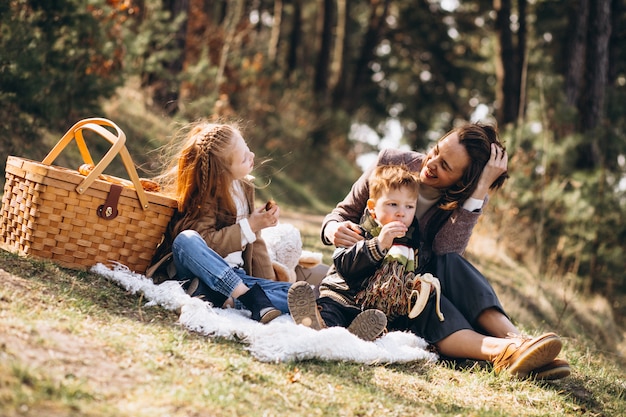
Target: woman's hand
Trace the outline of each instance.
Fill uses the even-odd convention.
[[[404,237],[408,229],[406,225],[400,221],[393,221],[388,223],[381,228],[381,232],[378,236],[378,245],[381,250],[386,250],[390,248],[393,244],[394,239]]]
[[[478,181],[476,189],[471,197],[482,200],[486,197],[492,184],[503,174],[507,171],[508,161],[508,157],[506,151],[496,144],[492,143],[491,146],[491,153],[490,158],[484,168]]]
[[[255,233],[265,228],[275,226],[278,224],[280,210],[278,204],[274,204],[266,211],[266,205],[259,208],[253,209],[248,220],[250,227]]]
[[[351,221],[337,222],[332,221],[327,224],[324,231],[326,238],[336,247],[350,247],[359,241],[365,239],[361,234],[361,230],[359,226]]]

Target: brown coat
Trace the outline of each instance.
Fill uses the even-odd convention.
[[[175,278],[175,270],[170,266],[171,260],[171,245],[173,240],[179,232],[186,230],[194,230],[201,235],[209,247],[224,258],[229,254],[238,251],[243,251],[244,269],[249,276],[274,280],[276,277],[266,245],[259,232],[256,233],[256,241],[242,247],[241,242],[242,233],[240,225],[236,223],[218,229],[216,213],[208,212],[196,220],[187,220],[174,215],[169,229],[175,232],[166,235],[162,249],[157,251],[156,258],[146,272],[146,276],[153,278],[154,282]],[[247,202],[251,210],[254,208],[254,186],[242,180],[242,186],[244,190]],[[157,271],[167,271],[167,276],[158,277]]]

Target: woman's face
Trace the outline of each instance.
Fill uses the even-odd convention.
[[[459,181],[470,164],[470,158],[465,147],[461,144],[457,133],[452,133],[437,144],[427,155],[420,172],[420,178],[421,184],[433,187],[439,189],[444,189],[448,188]]]
[[[230,168],[231,175],[236,179],[242,179],[252,172],[254,165],[254,159],[255,155],[249,148],[245,141],[239,133],[235,132],[233,140],[232,157]]]

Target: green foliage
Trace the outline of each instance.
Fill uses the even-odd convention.
[[[2,3],[0,15],[0,136],[3,140],[0,145],[2,155],[13,154],[24,155],[36,159],[42,158],[46,152],[46,145],[42,143],[43,130],[64,131],[80,119],[101,114],[100,100],[115,94],[115,87],[123,82],[121,76],[123,49],[118,35],[122,16],[106,6],[106,1],[62,0],[53,2],[30,0],[18,0]]]
[[[185,80],[181,74],[184,45],[184,32],[187,15],[184,11],[174,15],[167,9],[162,0],[147,2],[142,2],[141,8],[137,7],[137,14],[130,23],[124,26],[124,38],[127,51],[125,62],[125,71],[127,76],[140,76],[143,86],[151,86],[150,94],[146,98],[150,101],[154,101],[154,108],[158,110],[162,109],[171,114],[178,108],[176,101],[180,82]]]
[[[398,116],[406,130],[407,140],[414,149],[426,149],[430,144],[428,132],[437,132],[437,136],[450,129],[457,120],[469,120],[477,105],[492,103],[494,98],[493,79],[488,74],[492,73],[493,41],[488,25],[490,8],[482,9],[471,2],[452,11],[443,10],[435,2],[422,1],[418,2],[397,2],[393,15],[397,23],[390,27],[390,35],[382,44],[388,43],[389,51],[376,57],[381,66],[380,72],[384,77],[368,99],[368,103],[384,99],[387,112],[401,109]],[[486,22],[477,26],[476,21]]]
[[[184,41],[182,37],[181,29],[186,18],[186,13],[181,13],[173,17],[170,12],[165,9],[161,0],[148,2],[144,5],[139,18],[135,19],[132,23],[123,27],[124,31],[123,37],[126,41],[126,45],[128,49],[126,65],[127,72],[138,74],[148,74],[154,78],[165,81],[172,77],[171,68],[171,63],[177,62],[180,58]]]
[[[583,171],[575,168],[581,143],[589,140],[589,136],[577,134],[555,138],[553,132],[541,131],[533,137],[526,131],[527,136],[522,140],[512,162],[511,181],[507,187],[509,196],[515,203],[518,210],[519,230],[533,230],[533,234],[527,234],[527,244],[538,249],[539,270],[555,276],[573,274],[582,277],[580,288],[608,293],[617,288],[622,292],[626,291],[626,283],[623,279],[623,254],[626,249],[625,241],[626,227],[624,220],[624,191],[615,177],[609,179],[606,168]]]
[[[103,13],[94,13],[85,1],[69,0],[50,2],[20,0],[10,2],[2,15],[0,45],[2,52],[2,65],[0,69],[0,90],[4,92],[1,105],[15,106],[19,113],[29,114],[38,124],[51,128],[62,128],[67,126],[68,120],[77,120],[93,114],[98,108],[98,99],[114,94],[114,87],[120,84],[119,70],[121,65],[119,43],[115,38],[116,22],[102,18]],[[102,12],[106,10],[103,0],[100,5]]]
[[[511,160],[512,181],[508,188],[509,196],[517,207],[520,223],[518,231],[537,252],[536,261],[540,271],[556,275],[570,274],[577,277],[578,289],[613,294],[616,289],[622,294],[626,289],[626,283],[623,277],[623,261],[617,261],[626,249],[622,236],[626,231],[622,220],[624,216],[623,187],[620,183],[625,173],[623,155],[626,150],[626,136],[621,128],[625,122],[623,100],[624,95],[623,66],[618,61],[614,67],[623,75],[617,76],[615,85],[607,90],[605,122],[600,126],[587,132],[579,132],[580,113],[576,108],[566,104],[564,76],[567,61],[566,46],[571,35],[568,24],[568,13],[575,13],[570,2],[564,9],[555,2],[537,2],[536,9],[535,36],[529,39],[528,101],[525,122],[506,134]]]

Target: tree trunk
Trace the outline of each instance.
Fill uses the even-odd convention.
[[[572,30],[569,36],[570,42],[568,47],[569,51],[569,56],[566,75],[565,73],[565,88],[567,103],[571,106],[577,106],[582,88],[585,65],[586,48],[589,7],[589,0],[579,0],[571,19],[573,20]]]
[[[592,132],[595,128],[600,126],[605,116],[605,100],[609,69],[609,43],[611,31],[611,17],[610,0],[598,0],[593,2],[589,12],[589,28],[587,42],[587,48],[584,84],[584,92],[578,102],[578,112],[580,116],[580,132],[588,133],[595,139],[579,146],[576,164],[577,169],[595,169],[603,166],[604,162],[600,136]]]
[[[613,1],[611,14],[612,24],[611,38],[609,46],[609,71],[607,83],[609,85],[613,85],[619,75],[620,67],[620,52],[623,48],[623,38],[620,34],[620,25],[622,18],[625,14],[626,9],[626,5],[624,1]]]
[[[289,36],[290,41],[288,46],[287,59],[287,76],[290,77],[293,72],[298,68],[298,52],[301,46],[302,34],[301,28],[302,24],[302,9],[301,0],[293,0],[293,18],[290,35]]]
[[[268,49],[268,60],[272,63],[276,63],[276,55],[280,36],[280,32],[282,17],[283,4],[282,0],[274,0],[274,21],[272,26]]]
[[[150,85],[153,91],[152,98],[156,102],[164,109],[167,114],[172,115],[178,110],[178,105],[180,93],[178,85],[173,82],[164,80],[153,73],[142,74],[142,86]],[[169,20],[173,22],[179,16],[189,10],[189,0],[171,0],[164,3],[164,9],[170,12],[170,16]],[[173,78],[180,73],[184,65],[184,55],[180,54],[178,58],[163,64]],[[184,51],[185,47],[187,27],[187,20],[179,28],[175,36],[174,41],[178,49]]]
[[[370,11],[368,27],[367,31],[364,36],[359,56],[355,64],[355,71],[350,93],[349,101],[346,108],[350,113],[358,104],[360,99],[362,86],[366,84],[370,73],[369,68],[369,63],[374,56],[374,52],[385,26],[385,21],[391,0],[370,0]]]
[[[204,0],[189,0],[187,12],[187,27],[186,29],[184,55],[182,69],[184,72],[197,63],[204,45],[207,30],[211,27],[209,18],[206,12]],[[183,103],[189,100],[193,95],[193,86],[190,82],[183,81],[180,86],[179,99],[179,103]]]
[[[517,117],[518,125],[521,125],[525,117],[526,103],[526,88],[528,60],[527,47],[527,37],[526,0],[520,0],[518,6],[519,24],[518,35],[517,56],[519,57],[519,61],[517,73],[519,74],[519,97]]]
[[[500,50],[499,53],[499,63],[500,70],[498,74],[499,82],[499,90],[497,94],[497,100],[500,106],[498,110],[497,118],[501,124],[513,123],[517,120],[520,97],[520,76],[519,65],[523,60],[517,55],[513,40],[513,34],[510,23],[511,11],[511,0],[494,0],[494,8],[497,12],[496,25],[496,30],[498,34]]]
[[[600,125],[604,115],[605,94],[607,85],[608,75],[609,42],[611,33],[611,0],[597,0],[593,3],[590,15],[591,19],[591,23],[589,45],[589,58],[587,68],[587,88],[586,88],[588,100],[585,107],[581,113],[584,131],[590,130]]]
[[[179,17],[182,13],[186,13],[189,9],[189,0],[174,0],[170,2],[168,9],[171,13],[170,18],[172,22]],[[187,28],[187,23],[181,25],[176,34],[176,41],[179,45],[181,50],[185,49],[184,48]],[[171,64],[176,70],[175,74],[179,73],[183,66],[183,61],[184,57],[182,54],[179,59],[171,63]]]
[[[218,70],[216,76],[216,94],[219,95],[221,87],[225,80],[224,75],[231,49],[236,50],[239,48],[233,48],[237,42],[235,41],[241,38],[242,33],[238,31],[238,27],[245,8],[245,0],[237,0],[233,2],[229,2],[224,26],[225,36],[220,55]]]
[[[334,17],[333,2],[332,0],[323,0],[322,7],[320,40],[321,42],[319,50],[314,79],[314,93],[323,93],[327,91],[328,86],[332,48]]]
[[[332,59],[330,66],[330,78],[328,82],[328,90],[330,91],[334,90],[339,80],[342,70],[343,63],[344,45],[346,34],[347,10],[347,0],[337,0],[337,20],[335,34],[335,38],[333,50]]]
[[[605,116],[605,98],[609,72],[608,67],[609,59],[609,44],[611,33],[611,0],[595,0],[590,10],[590,29],[587,72],[587,82],[585,106],[581,113],[583,132],[590,132],[601,125]],[[606,172],[604,157],[604,150],[601,142],[604,135],[600,135],[594,132],[590,147],[590,168],[599,168],[601,173],[597,189],[596,206],[596,214],[598,223],[604,216],[604,211]],[[594,240],[592,244],[592,256],[590,262],[590,273],[585,281],[584,292],[589,293],[593,288],[594,280],[598,283],[604,282],[604,278],[597,278],[601,265],[598,264],[598,252],[602,240],[600,231],[596,230]]]
[[[342,108],[346,97],[346,92],[350,84],[352,67],[350,63],[353,56],[349,45],[350,39],[349,34],[357,32],[358,28],[354,27],[353,20],[349,19],[347,13],[344,28],[342,61],[340,65],[340,69],[337,80],[332,89],[332,98],[334,107]],[[350,10],[351,2],[350,0],[343,0],[345,3],[346,12]]]

